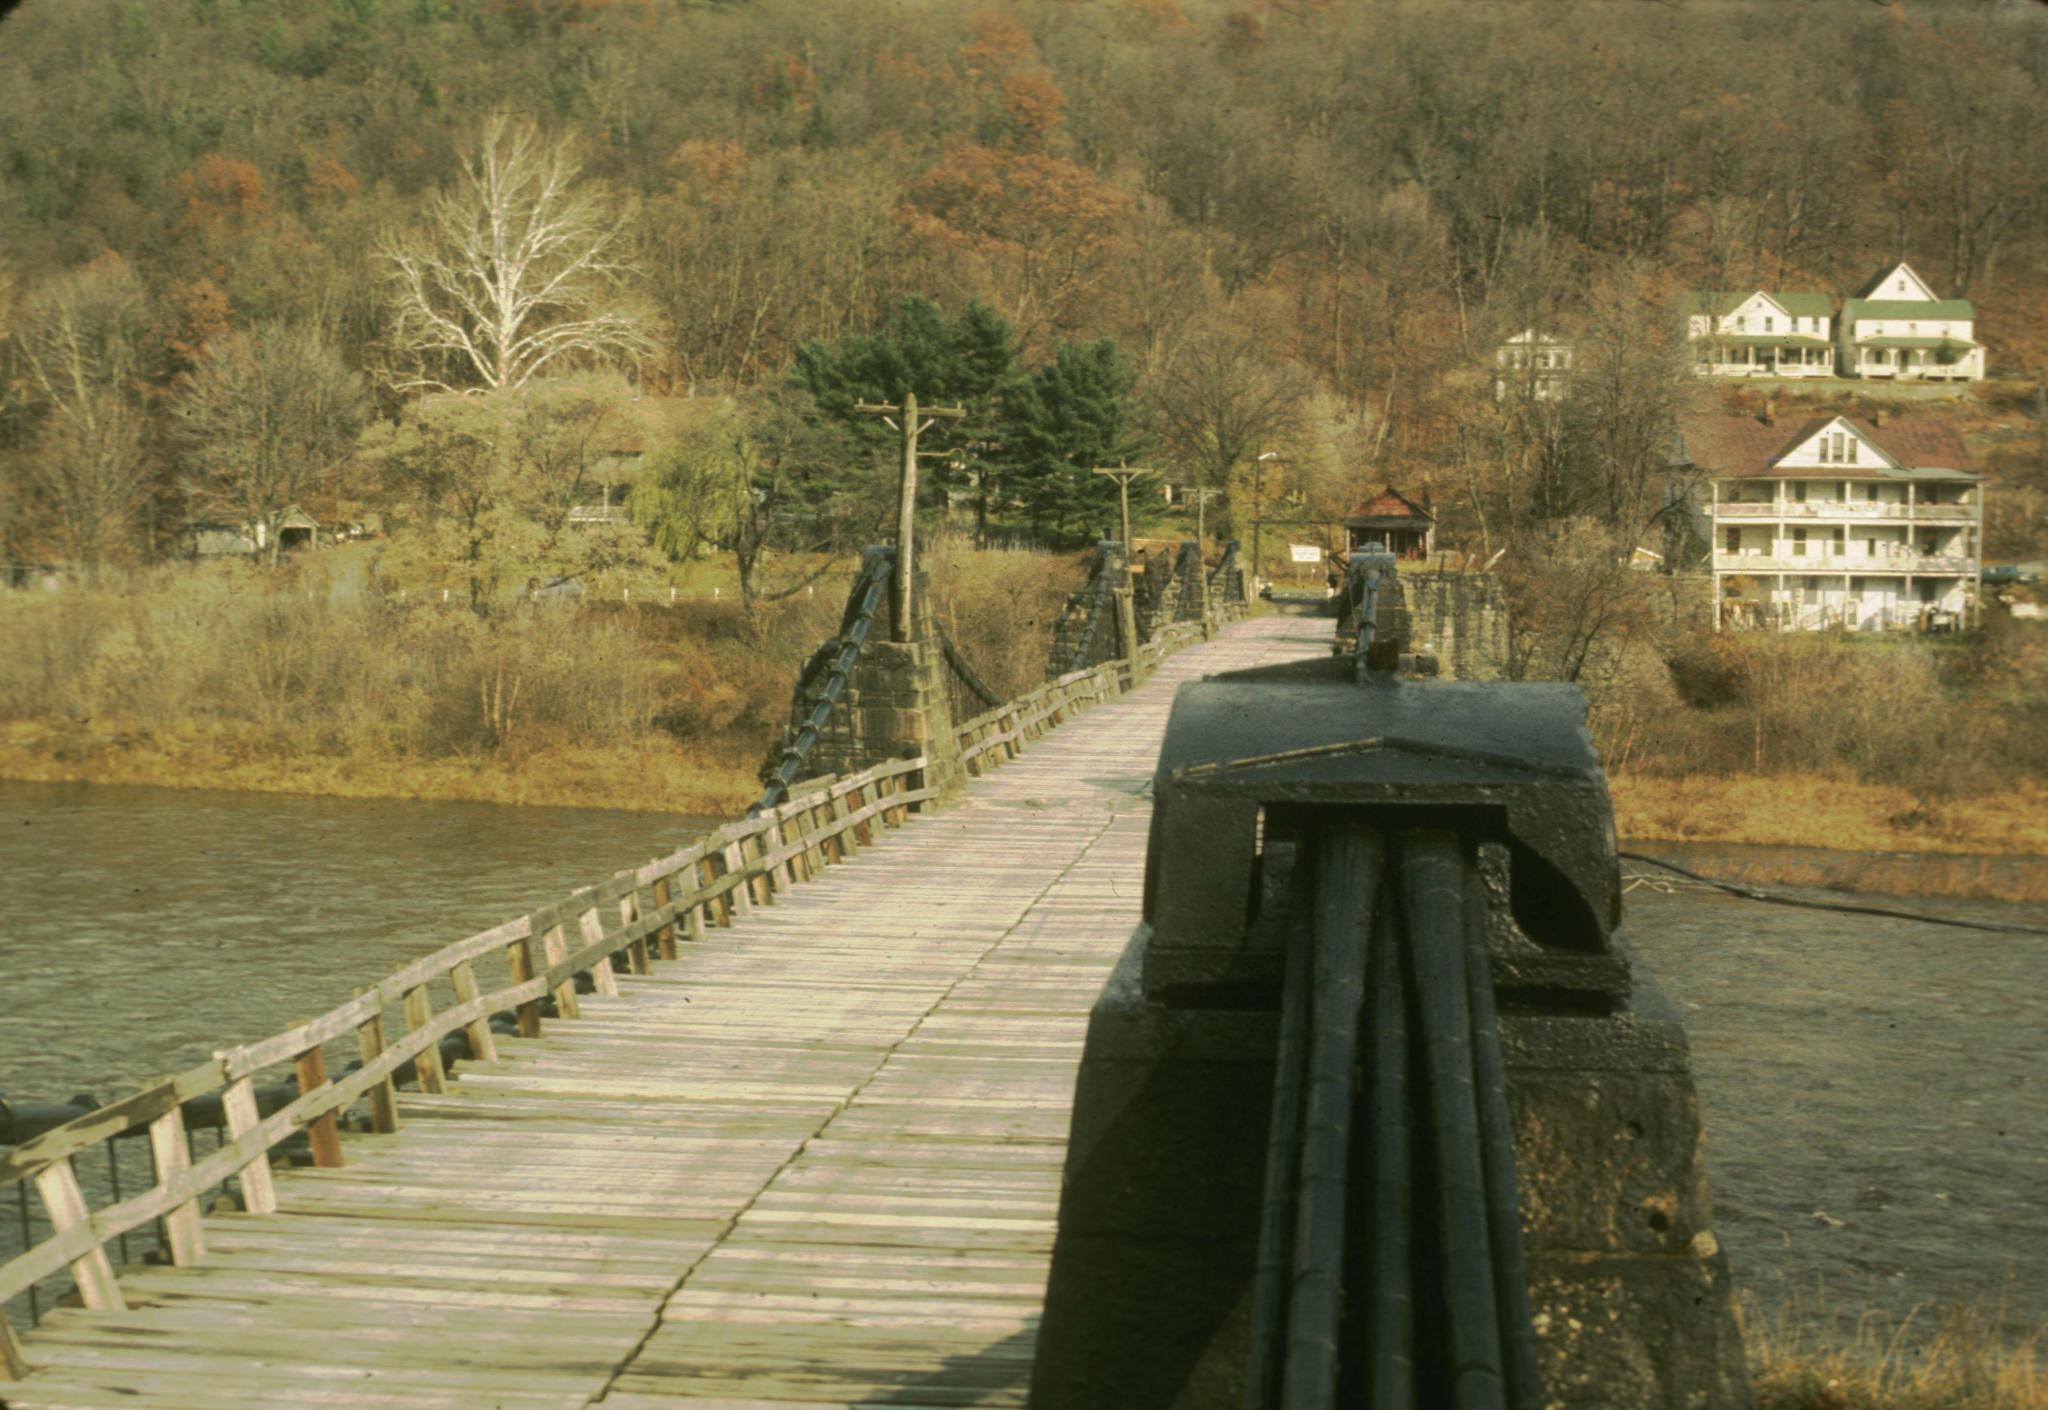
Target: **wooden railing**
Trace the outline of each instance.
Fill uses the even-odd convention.
[[[1026,744],[1063,722],[1081,708],[1108,700],[1130,688],[1127,664],[1120,660],[1061,676],[1030,693],[961,723],[955,731],[963,762],[970,776],[977,776],[1018,755]]]
[[[824,777],[797,784],[787,802],[712,831],[688,847],[443,948],[395,971],[348,1002],[272,1037],[215,1053],[214,1058],[0,1153],[0,1192],[32,1183],[52,1232],[0,1267],[0,1304],[67,1271],[87,1309],[125,1307],[109,1246],[129,1232],[161,1220],[163,1256],[180,1267],[203,1259],[202,1200],[231,1178],[239,1182],[243,1210],[266,1214],[278,1208],[269,1162],[282,1145],[304,1136],[314,1166],[344,1164],[343,1119],[361,1101],[372,1134],[398,1130],[397,1084],[408,1076],[426,1093],[441,1093],[449,1083],[442,1043],[460,1031],[472,1061],[497,1060],[493,1015],[512,1014],[519,1038],[539,1038],[549,1000],[558,1019],[577,1019],[580,975],[601,995],[617,995],[617,966],[642,974],[689,942],[841,860],[934,797],[921,757],[884,763],[843,780]],[[955,735],[969,774],[979,777],[1081,710],[1115,698],[1132,686],[1130,662],[1117,660],[1067,675],[959,725]],[[81,1155],[139,1131],[147,1134],[155,1182],[143,1193],[92,1210],[73,1164]],[[217,1094],[225,1118],[218,1148],[194,1154],[185,1105]],[[1142,671],[1203,637],[1202,622],[1168,626],[1138,653]],[[5,1319],[0,1318],[0,1368],[14,1378],[30,1366]],[[328,1075],[328,1046],[353,1036],[361,1064],[335,1078]]]
[[[597,994],[618,994],[616,965],[638,974],[703,934],[853,853],[934,793],[922,783],[924,758],[886,762],[851,778],[811,780],[781,806],[719,828],[683,849],[409,963],[331,1011],[260,1041],[217,1052],[212,1059],[25,1141],[0,1156],[0,1192],[32,1183],[52,1230],[0,1268],[0,1304],[67,1270],[86,1308],[121,1309],[125,1304],[108,1246],[123,1235],[161,1219],[163,1255],[180,1267],[201,1261],[205,1248],[201,1198],[231,1178],[239,1180],[242,1207],[253,1214],[276,1211],[270,1155],[303,1132],[315,1166],[341,1166],[345,1159],[340,1117],[366,1098],[368,1130],[386,1133],[399,1129],[395,1082],[408,1067],[423,1092],[440,1093],[448,1081],[440,1044],[460,1029],[473,1060],[496,1060],[492,1015],[510,1010],[522,1039],[542,1036],[544,998],[564,1020],[578,1018],[577,978],[587,974]],[[91,1149],[146,1128],[155,1182],[142,1193],[92,1210],[73,1161]],[[185,1120],[185,1104],[219,1092],[225,1127],[218,1148],[195,1158]],[[297,1095],[266,1113],[258,1101],[263,1073],[288,1068]],[[327,1044],[355,1035],[361,1066],[333,1079],[327,1073]],[[10,1378],[25,1375],[30,1367],[6,1320],[0,1317],[0,1366]],[[496,966],[489,988],[478,969]]]

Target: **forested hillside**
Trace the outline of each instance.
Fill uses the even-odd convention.
[[[1124,460],[1215,491],[1210,529],[1242,532],[1256,496],[1272,517],[1325,521],[1389,482],[1437,510],[1440,544],[1496,562],[1514,600],[1517,669],[1586,683],[1601,744],[1617,770],[1845,777],[1909,793],[1914,829],[1929,798],[1994,788],[2043,768],[2039,633],[2006,631],[1961,654],[1899,644],[1897,661],[1817,641],[1703,645],[1701,593],[1626,567],[1638,545],[1698,553],[1667,538],[1674,414],[1723,393],[1690,374],[1680,313],[1688,290],[1770,288],[1841,297],[1904,257],[1944,295],[1972,299],[1993,378],[1937,408],[1966,428],[1993,483],[1987,557],[2032,557],[2048,539],[2048,476],[2034,393],[2048,358],[2048,11],[2024,4],[1450,3],[1446,0],[730,0],[30,0],[0,24],[0,563],[61,568],[101,595],[0,620],[17,671],[0,701],[24,773],[103,777],[130,736],[167,762],[114,775],[206,779],[249,760],[291,772],[312,752],[389,764],[654,743],[658,725],[726,768],[765,745],[816,614],[763,624],[851,549],[889,533],[891,435],[855,404],[914,392],[965,407],[927,476],[930,523],[1072,546],[1112,523],[1115,492],[1091,468]],[[742,599],[743,627],[705,627],[700,658],[603,622],[565,629],[501,609],[556,576],[633,603],[710,575]],[[320,568],[238,568],[223,599],[178,578],[124,600],[121,577],[257,525],[277,544],[293,506],[384,534]],[[1532,328],[1567,340],[1577,356],[1568,397],[1495,396],[1501,341]],[[1037,585],[988,619],[1040,623],[1061,576],[1014,566],[980,574],[990,604],[1007,574]],[[1839,727],[1844,694],[1889,702],[1869,727]],[[373,678],[399,715],[335,702]],[[466,624],[410,613],[445,596]]]
[[[170,425],[182,388],[225,339],[279,325],[364,379],[369,416],[395,420],[418,390],[422,343],[402,315],[396,251],[460,180],[491,114],[531,119],[575,153],[579,189],[618,225],[606,282],[611,307],[645,334],[619,347],[639,389],[735,391],[777,380],[804,343],[866,332],[913,293],[952,309],[979,298],[1014,331],[1024,367],[1052,362],[1059,344],[1113,338],[1134,369],[1147,427],[1188,478],[1223,482],[1263,448],[1286,443],[1295,479],[1394,480],[1466,506],[1476,535],[1613,502],[1593,472],[1550,485],[1478,391],[1500,337],[1531,325],[1572,330],[1615,376],[1589,458],[1626,477],[1640,437],[1619,422],[1661,414],[1665,395],[1640,371],[1671,353],[1670,297],[1684,287],[1849,289],[1886,261],[1907,255],[1947,293],[1975,299],[1994,368],[2033,377],[2043,355],[2043,95],[2048,29],[2033,7],[1723,4],[1702,6],[1034,0],[990,4],[639,0],[32,0],[6,21],[0,49],[0,246],[9,334],[7,557],[49,555],[79,438],[132,442],[135,495],[114,494],[93,553],[161,552],[207,474]],[[70,384],[34,375],[36,341],[67,318],[92,323],[97,361]],[[62,408],[98,399],[89,431]]]

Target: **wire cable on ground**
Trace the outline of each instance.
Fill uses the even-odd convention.
[[[1907,920],[1930,924],[1992,932],[2048,937],[2048,927],[1940,915],[1904,909],[1856,903],[1821,901],[1712,878],[1654,856],[1621,850],[1619,858],[1650,864],[1713,888],[1745,899],[1800,908]]]

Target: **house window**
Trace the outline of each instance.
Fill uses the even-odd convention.
[[[1807,499],[1808,483],[1802,480],[1792,482],[1792,497],[1795,502],[1804,503]]]
[[[1835,527],[1832,532],[1831,554],[1838,557],[1844,556],[1846,543],[1846,529],[1842,527]]]
[[[1904,278],[1899,278],[1896,284],[1897,292],[1902,294],[1906,292],[1906,284]]]
[[[1917,322],[1908,321],[1908,334],[1912,336],[1917,336]]]
[[[1819,457],[1822,463],[1832,463],[1834,458],[1833,454],[1832,437],[1824,433],[1819,442]]]
[[[1805,556],[1807,544],[1807,530],[1803,528],[1794,528],[1792,532],[1792,555],[1797,556]]]
[[[1731,527],[1726,530],[1726,537],[1725,552],[1730,555],[1734,555],[1740,553],[1741,533],[1740,529]]]
[[[1851,497],[1851,483],[1846,481],[1837,482],[1837,499],[1842,502],[1848,502]]]
[[[1847,445],[1847,463],[1854,464],[1858,462],[1858,438],[1849,435],[1846,439]]]
[[[1747,332],[1748,315],[1738,315],[1736,321],[1738,332]]]
[[[1770,315],[1763,315],[1763,328],[1766,333],[1773,331],[1774,325],[1774,318]]]

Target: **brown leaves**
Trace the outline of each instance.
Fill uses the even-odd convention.
[[[1080,294],[1095,283],[1131,212],[1130,198],[1078,165],[1040,153],[1007,153],[976,144],[953,147],[912,185],[900,215],[912,237],[938,249],[971,258],[982,266],[981,276],[970,280],[997,302],[1026,334],[1037,323],[1063,329],[1075,325]]]
[[[205,236],[240,235],[269,223],[270,206],[258,168],[251,162],[213,152],[177,179],[176,189],[185,206],[184,219],[188,226]]]

